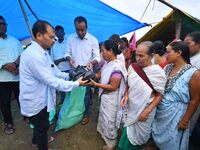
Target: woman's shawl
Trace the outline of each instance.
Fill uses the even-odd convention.
[[[119,127],[122,119],[122,108],[120,104],[121,104],[121,100],[124,94],[126,88],[127,72],[125,66],[122,62],[118,60],[113,60],[115,61],[111,61],[107,63],[105,63],[102,69],[101,76],[101,83],[104,84],[108,84],[110,81],[111,76],[113,72],[117,72],[116,71],[121,73],[122,75],[121,83],[120,84],[119,88],[118,103],[118,107],[116,123],[116,127],[120,128]],[[100,97],[103,92],[103,89],[100,88],[99,91],[99,95]]]
[[[149,102],[150,104],[153,99],[154,98],[150,98],[152,91],[152,90],[149,86],[135,71],[132,67],[131,65],[128,70],[128,81],[129,91],[128,107],[127,122],[127,126],[137,122],[138,118],[141,113]],[[160,66],[156,65],[152,65],[144,68],[143,69],[150,81],[156,91],[162,94],[164,94],[164,89],[166,82],[166,77],[164,72]]]

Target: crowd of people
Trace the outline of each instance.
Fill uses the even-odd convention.
[[[152,138],[157,148],[163,150],[188,150],[190,137],[194,128],[199,125],[200,107],[200,95],[199,91],[200,87],[200,32],[196,32],[188,33],[183,41],[176,39],[165,46],[162,41],[144,41],[138,44],[135,50],[129,47],[129,43],[126,37],[121,38],[116,34],[111,35],[108,39],[99,45],[97,39],[87,31],[88,27],[86,18],[82,16],[78,16],[74,20],[75,33],[70,34],[65,41],[65,32],[63,27],[58,24],[55,28],[48,22],[43,20],[39,20],[34,23],[32,29],[34,40],[29,47],[23,50],[18,40],[13,37],[6,34],[7,30],[7,24],[5,18],[0,15],[0,108],[2,113],[4,125],[4,132],[8,135],[14,133],[16,129],[13,122],[11,111],[11,98],[13,93],[17,100],[21,111],[22,117],[34,126],[32,140],[32,145],[38,146],[38,150],[48,150],[48,137],[47,132],[50,126],[49,117],[49,113],[56,105],[56,90],[60,91],[60,105],[65,99],[65,94],[70,91],[79,86],[86,86],[86,91],[84,100],[85,104],[84,116],[80,124],[85,125],[90,121],[92,97],[92,87],[98,88],[99,93],[98,97],[99,101],[99,115],[97,125],[97,130],[105,142],[104,150],[111,150],[115,149],[126,150],[138,150],[143,149],[148,140]],[[97,80],[90,79],[84,81],[82,76],[76,81],[70,81],[68,73],[70,69],[80,65],[95,70]],[[49,139],[52,141],[53,137]]]

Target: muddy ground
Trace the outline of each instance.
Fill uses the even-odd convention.
[[[96,131],[97,120],[98,114],[97,103],[97,99],[96,96],[93,102],[92,109],[92,113],[90,121],[87,125],[83,126],[84,125],[79,124],[69,129],[62,130],[56,133],[52,132],[54,131],[55,124],[51,126],[51,130],[50,128],[49,133],[55,137],[55,141],[49,145],[49,147],[56,148],[61,148],[61,150],[102,150],[104,143],[100,136]],[[32,131],[26,123],[22,120],[16,100],[12,100],[12,112],[16,128],[17,128],[14,134],[10,135],[5,135],[3,130],[4,130],[3,122],[2,120],[2,116],[0,113],[0,150],[36,150],[36,148],[31,146]],[[200,150],[200,146],[197,146],[193,144],[191,145],[190,146],[190,150]]]
[[[97,119],[98,114],[97,109],[97,103],[94,99],[92,107],[92,112],[90,122],[86,125],[77,124],[77,125],[69,129],[62,130],[58,132],[54,133],[55,124],[52,125],[50,130],[49,131],[49,135],[53,135],[55,137],[55,141],[48,146],[51,147],[55,148],[60,148],[63,150],[101,150],[104,143],[100,136],[96,131]],[[16,132],[11,135],[5,135],[4,132],[4,128],[2,119],[2,115],[0,113],[0,150],[36,150],[37,148],[31,146],[32,131],[26,123],[22,120],[16,100],[12,100],[12,112],[14,120],[14,123],[16,127]]]

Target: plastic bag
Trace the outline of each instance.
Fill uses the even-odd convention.
[[[75,125],[81,121],[83,117],[85,109],[84,99],[85,97],[86,87],[81,86],[74,89],[70,92],[67,92],[65,98],[64,102],[60,110],[58,118],[57,123],[55,130],[56,131],[63,129],[66,129],[71,127]]]
[[[71,78],[74,82],[75,81],[81,77],[82,76],[83,76],[83,80],[89,80],[90,78],[94,80],[95,80],[95,73],[90,69],[85,66],[81,66],[79,65],[75,68],[73,68],[69,70],[69,74],[70,80]]]

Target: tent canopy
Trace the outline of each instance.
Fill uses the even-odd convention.
[[[74,26],[73,22],[75,17],[79,16],[83,16],[87,19],[88,23],[88,31],[92,34],[97,38],[99,42],[106,40],[112,34],[117,34],[122,35],[132,31],[136,30],[145,26],[145,24],[141,23],[130,17],[119,12],[119,11],[115,10],[103,3],[98,0],[39,0],[27,0],[28,4],[35,14],[39,19],[48,21],[54,26],[58,25],[62,25],[64,28],[66,33],[69,34],[75,32]],[[6,20],[8,24],[8,34],[14,36],[20,40],[27,39],[25,38],[31,37],[24,19],[18,0],[0,0],[0,13]],[[28,8],[24,1],[25,0],[21,0],[23,5],[29,22],[31,27],[36,20],[34,16]]]
[[[198,31],[200,31],[200,20],[178,9],[174,9],[176,10],[172,10],[166,17],[164,17],[162,21],[155,26],[140,39],[137,42],[137,44],[141,43],[143,41],[153,41],[160,40],[164,42],[165,44],[166,45],[170,43],[171,41],[175,39],[176,35],[176,31],[177,23],[179,23],[181,24],[180,39],[183,40],[186,35],[191,32]]]

